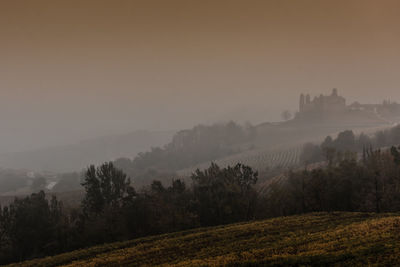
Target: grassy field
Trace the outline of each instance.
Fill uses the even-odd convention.
[[[325,265],[348,266],[363,266],[367,265],[394,266],[400,265],[400,216],[395,214],[343,213],[313,213],[308,215],[284,217],[260,221],[186,231],[103,245],[50,257],[24,262],[14,266],[152,266],[156,265],[193,266],[254,266],[258,265],[277,266],[321,266]]]

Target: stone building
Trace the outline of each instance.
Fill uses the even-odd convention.
[[[295,119],[303,121],[319,121],[323,120],[330,121],[350,119],[364,120],[373,118],[382,120],[383,117],[388,118],[396,117],[400,116],[400,104],[387,100],[380,104],[362,104],[355,102],[350,105],[346,105],[346,99],[338,94],[338,92],[335,87],[330,95],[322,95],[314,97],[312,100],[309,94],[301,94],[299,101],[299,110],[296,115]]]
[[[342,111],[346,110],[346,101],[344,97],[338,95],[337,89],[335,87],[332,91],[331,95],[326,96],[321,94],[321,95],[316,97],[312,100],[310,99],[310,95],[301,94],[300,98],[299,111],[300,113],[305,112],[335,112]]]
[[[338,95],[338,91],[335,87],[330,95],[322,95],[314,97],[312,100],[309,94],[306,95],[302,94],[300,95],[299,106],[299,111],[296,117],[299,118],[319,118],[331,115],[339,114],[347,110],[346,103],[346,99],[343,97]]]

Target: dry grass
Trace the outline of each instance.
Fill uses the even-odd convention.
[[[36,260],[24,262],[18,266],[123,266],[171,266],[209,266],[234,265],[253,266],[258,265],[281,266],[319,266],[323,265],[354,266],[374,265],[385,266],[400,265],[400,216],[393,214],[345,213],[315,213],[299,216],[283,217],[261,221],[194,230],[144,238],[123,242],[108,244]]]

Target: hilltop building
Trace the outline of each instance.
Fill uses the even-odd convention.
[[[301,94],[299,101],[299,110],[295,118],[297,120],[308,121],[323,120],[333,120],[337,119],[341,120],[347,117],[356,115],[357,116],[372,116],[382,118],[382,116],[387,117],[393,117],[400,116],[400,105],[395,102],[391,102],[386,100],[381,104],[360,104],[359,102],[355,102],[350,105],[346,105],[346,99],[338,94],[338,90],[335,87],[330,95],[322,95],[314,97],[312,100],[309,94]]]
[[[338,92],[336,88],[334,88],[331,94],[326,96],[321,94],[320,96],[315,97],[311,100],[310,94],[305,95],[303,94],[300,95],[299,107],[299,111],[296,116],[298,118],[321,118],[327,116],[325,115],[330,115],[337,114],[341,113],[347,109],[346,104],[346,99],[343,97],[338,95]]]
[[[303,94],[300,95],[300,100],[299,111],[300,113],[307,112],[337,112],[342,111],[346,109],[346,101],[344,97],[338,95],[338,91],[335,87],[332,91],[331,95],[326,96],[321,94],[320,96],[316,97],[311,101],[310,99],[310,95],[307,94],[306,96]]]

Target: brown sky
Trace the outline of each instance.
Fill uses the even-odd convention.
[[[46,145],[69,142],[89,137],[140,129],[179,129],[203,122],[212,122],[230,119],[257,122],[278,119],[282,109],[295,109],[299,92],[327,93],[335,86],[349,101],[380,102],[384,97],[400,101],[400,0],[346,0],[324,1],[319,0],[233,1],[170,1],[115,1],[81,1],[1,0],[0,7],[0,150],[7,151],[26,149]]]

